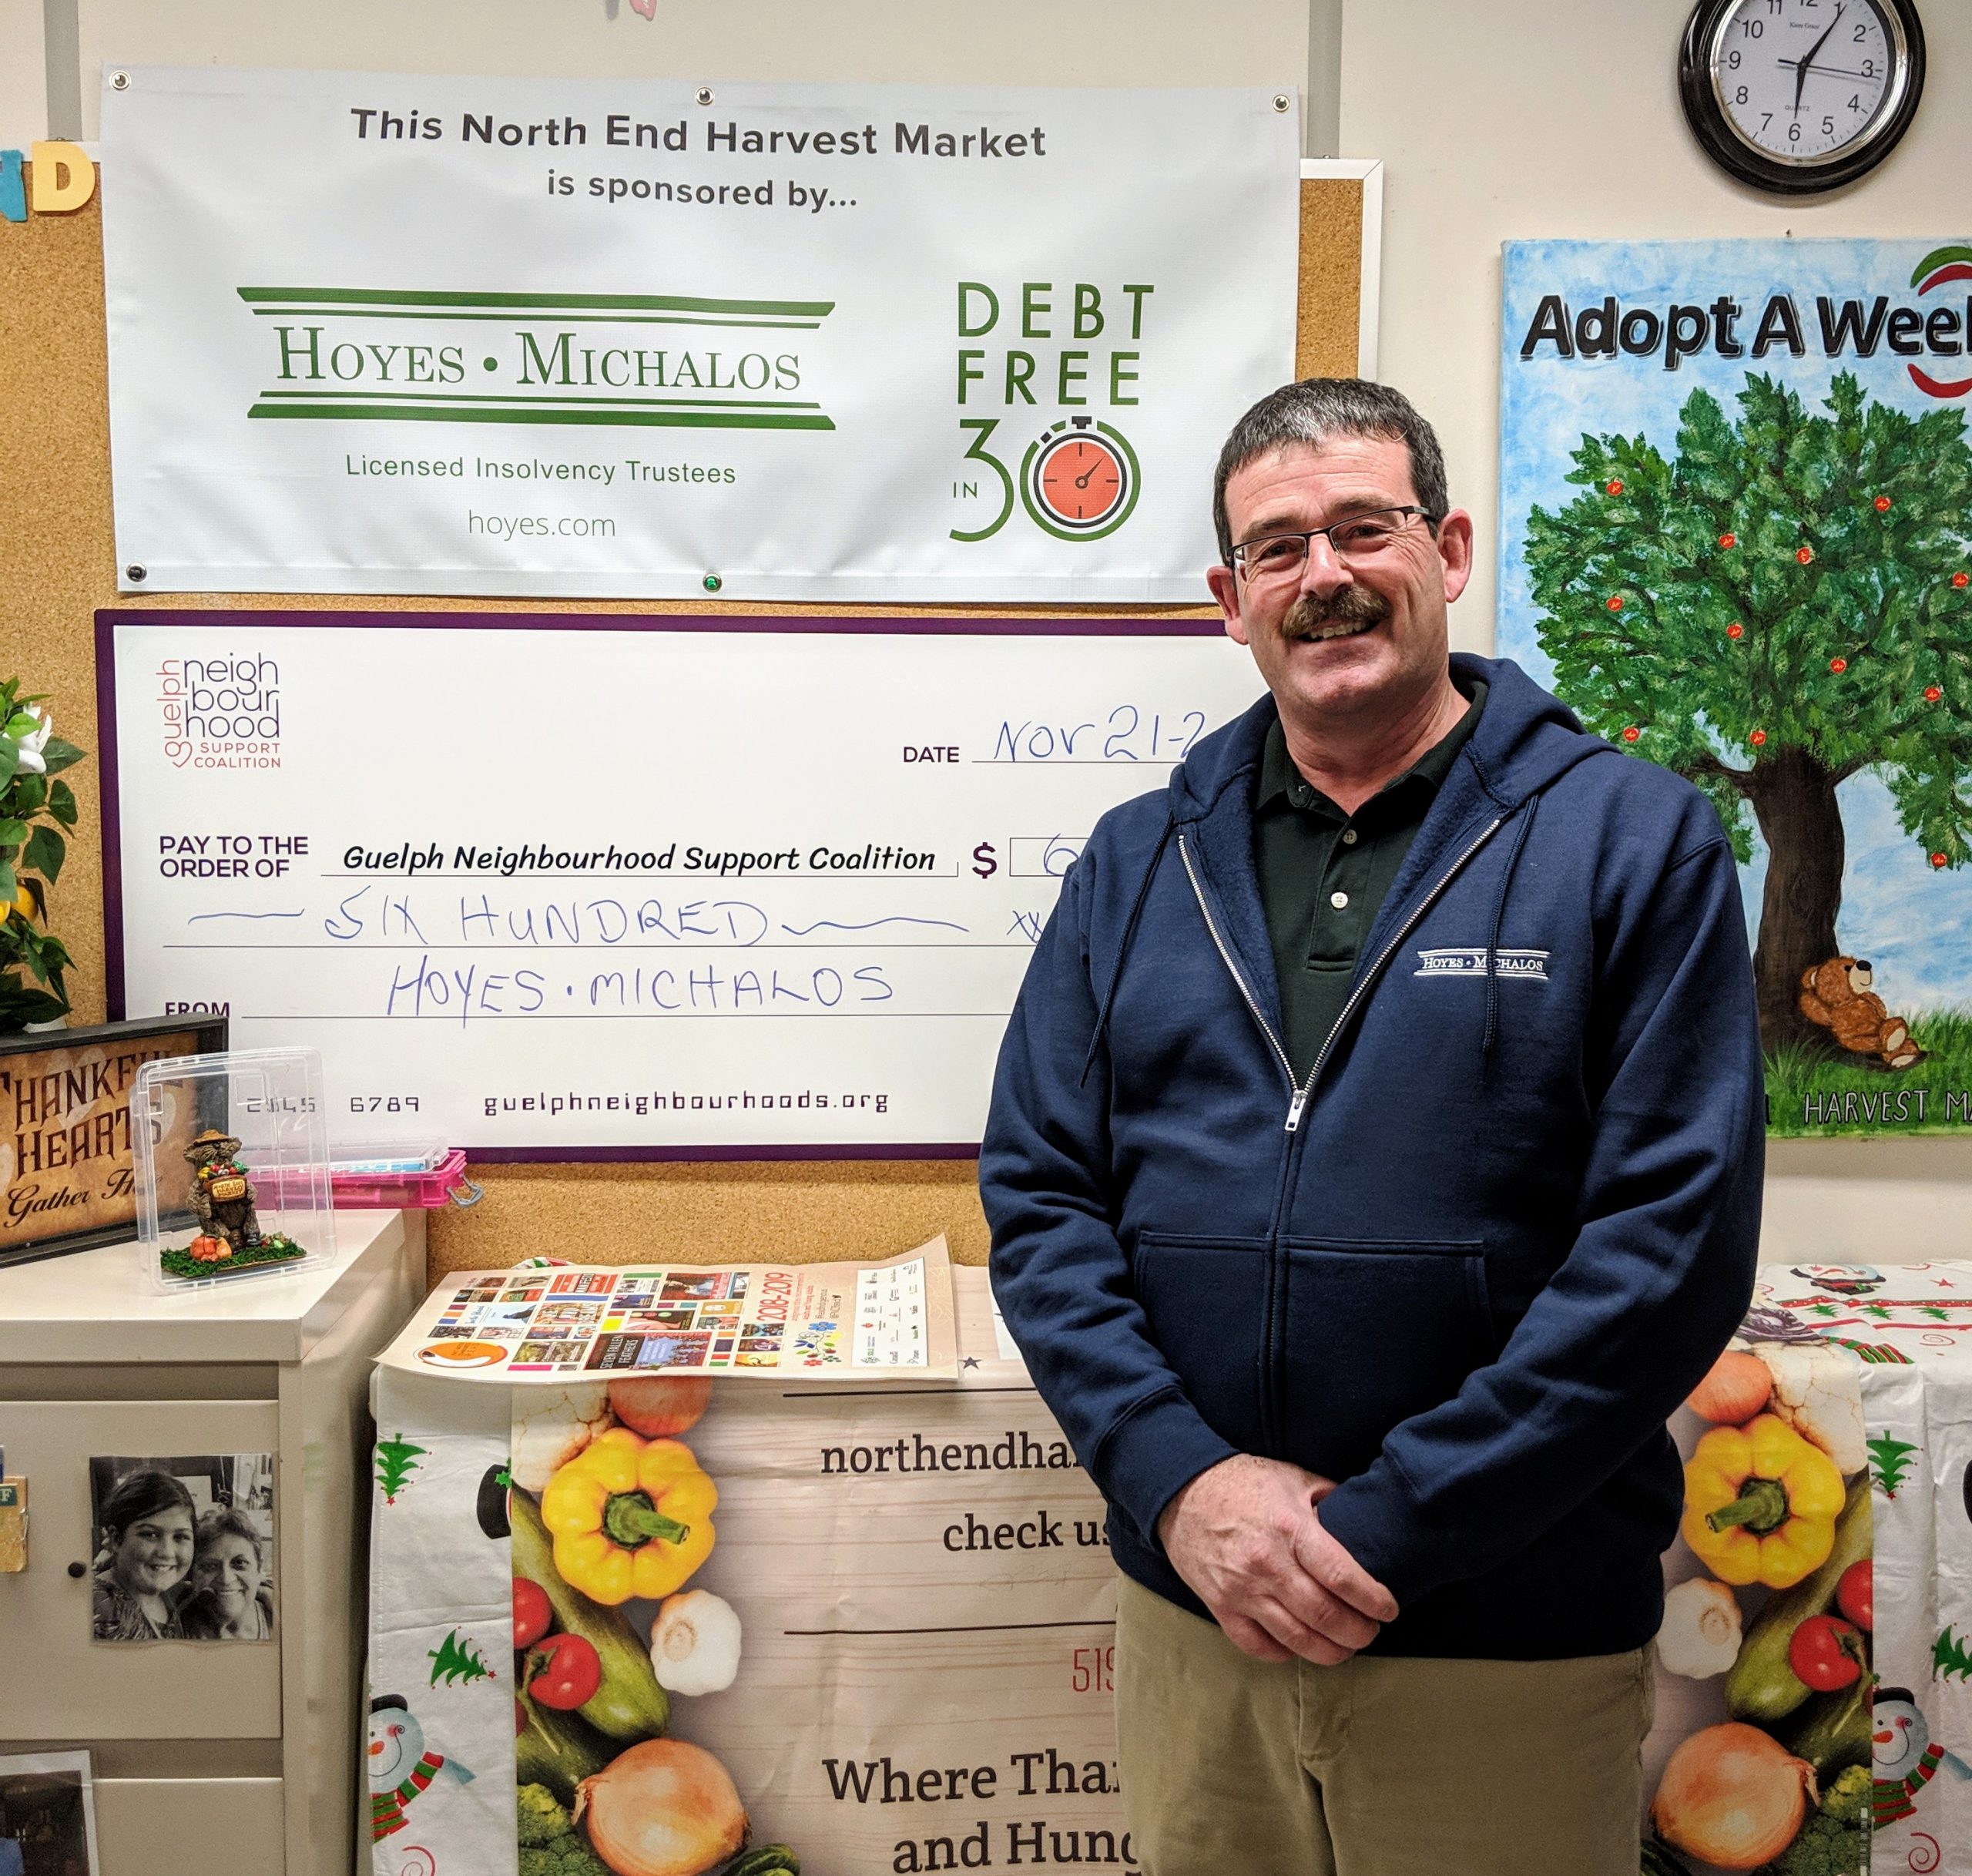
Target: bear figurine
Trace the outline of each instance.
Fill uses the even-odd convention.
[[[233,1251],[257,1249],[263,1242],[256,1207],[256,1192],[238,1159],[242,1146],[240,1139],[209,1128],[198,1135],[186,1150],[185,1157],[195,1170],[189,1194],[189,1206],[200,1227],[201,1239],[219,1238]]]
[[[1842,1049],[1872,1058],[1886,1068],[1904,1069],[1923,1059],[1923,1052],[1913,1042],[1904,1019],[1891,1016],[1882,999],[1873,992],[1873,974],[1870,961],[1843,955],[1803,972],[1798,1007],[1810,1022],[1829,1032]]]

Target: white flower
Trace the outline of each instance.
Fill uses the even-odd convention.
[[[46,763],[42,753],[52,734],[52,718],[38,706],[29,706],[26,713],[36,719],[38,728],[16,739],[18,772],[32,774],[46,773]]]
[[[1709,1678],[1729,1671],[1736,1660],[1742,1639],[1742,1615],[1733,1592],[1722,1582],[1696,1578],[1675,1586],[1665,1594],[1663,1625],[1656,1640],[1662,1664],[1670,1672],[1695,1679]]]

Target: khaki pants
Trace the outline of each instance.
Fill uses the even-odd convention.
[[[1333,1667],[1258,1662],[1237,1649],[1219,1629],[1124,1578],[1119,1582],[1115,1684],[1120,1769],[1135,1855],[1147,1876],[1637,1876],[1641,1834],[1640,1747],[1652,1722],[1650,1651],[1543,1662],[1360,1657]]]

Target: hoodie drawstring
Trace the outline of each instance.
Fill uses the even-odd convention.
[[[1103,998],[1078,1085],[1085,1086],[1105,1034],[1130,945],[1139,921],[1153,879],[1175,828],[1175,821],[1169,816],[1142,878],[1125,925],[1114,969]]]
[[[1497,960],[1508,897],[1517,865],[1530,833],[1539,801],[1538,794],[1528,799],[1503,871],[1486,954],[1487,1011],[1482,1044],[1481,1085],[1488,1079],[1497,1023],[1498,1005],[1498,982]]]

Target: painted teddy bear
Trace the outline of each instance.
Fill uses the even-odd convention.
[[[1873,972],[1869,961],[1839,955],[1803,973],[1798,1006],[1811,1022],[1829,1031],[1843,1049],[1873,1058],[1888,1068],[1903,1069],[1923,1059],[1923,1052],[1913,1041],[1906,1020],[1890,1015],[1883,1001],[1873,992]]]

